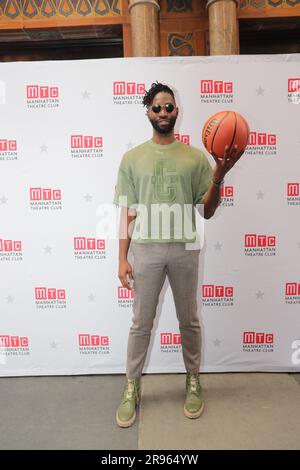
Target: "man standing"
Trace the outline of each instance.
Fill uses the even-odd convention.
[[[116,415],[117,424],[121,427],[129,427],[135,422],[136,408],[140,399],[140,380],[149,345],[152,328],[160,293],[166,277],[168,277],[173,294],[181,337],[183,356],[186,372],[186,396],[184,406],[184,415],[189,418],[199,418],[204,408],[199,374],[201,345],[201,333],[197,309],[198,267],[200,249],[186,249],[188,244],[199,240],[195,225],[195,206],[202,204],[205,219],[212,217],[220,201],[220,189],[225,175],[243,153],[237,154],[236,149],[229,152],[227,148],[223,159],[219,159],[213,155],[217,165],[212,169],[205,155],[199,150],[176,140],[174,134],[174,128],[178,114],[174,93],[167,85],[155,82],[145,94],[143,104],[147,110],[146,114],[153,128],[153,138],[125,153],[120,164],[114,199],[114,204],[122,206],[121,215],[119,249],[119,279],[124,287],[134,290],[133,319],[129,334],[127,354],[126,381],[123,396]],[[133,267],[128,261],[127,256],[130,244],[133,255]]]

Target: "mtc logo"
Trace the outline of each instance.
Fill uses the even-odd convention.
[[[188,145],[190,145],[190,135],[178,134],[174,134],[175,138],[175,139]]]
[[[15,140],[0,139],[0,151],[17,151],[17,141]]]
[[[300,78],[289,78],[288,81],[288,92],[292,92],[290,93],[296,92],[300,92]]]
[[[36,287],[35,290],[35,299],[38,300],[65,300],[66,298],[66,294],[65,289],[48,288],[44,287]]]
[[[288,183],[287,186],[287,196],[291,197],[298,196],[299,196],[299,183]]]
[[[109,346],[109,338],[108,336],[104,336],[85,334],[79,334],[79,346]]]
[[[268,333],[245,332],[244,332],[243,335],[243,344],[273,344],[274,342],[274,334]]]
[[[127,287],[119,286],[118,289],[118,299],[133,299],[134,297],[134,291],[126,288]]]
[[[209,80],[201,80],[201,94],[214,94],[227,93],[225,94],[233,93],[233,82],[229,82]]]
[[[79,135],[72,135],[71,138],[71,148],[77,148],[75,149],[82,148],[101,148],[103,145],[103,141],[102,137],[98,137]]]
[[[59,89],[58,87],[54,87],[35,85],[29,85],[26,87],[27,93],[27,99],[36,99],[41,98],[39,99],[52,98],[58,98],[59,96]]]
[[[271,134],[255,132],[250,132],[249,136],[248,145],[258,146],[275,145],[276,145],[276,136],[275,134]]]
[[[113,82],[113,94],[116,95],[144,95],[146,90],[145,85],[144,83],[129,82],[121,81],[119,82]]]
[[[161,345],[181,345],[181,335],[176,333],[161,333],[160,337],[161,341]]]
[[[29,342],[28,337],[11,336],[7,335],[1,335],[0,338],[0,347],[7,347],[5,348],[12,347],[27,347],[29,346]]]
[[[80,250],[101,250],[105,249],[105,239],[101,239],[82,237],[75,237],[74,240],[74,247],[75,251]]]
[[[232,286],[224,287],[226,286],[208,285],[202,285],[202,297],[206,298],[217,297],[233,297],[233,288]]]
[[[232,198],[234,195],[234,190],[233,186],[224,186],[222,185],[220,190],[220,194],[221,198]]]
[[[30,200],[33,201],[38,201],[61,200],[61,190],[59,189],[39,188],[30,188]]]
[[[22,250],[22,243],[21,241],[5,240],[0,239],[0,252],[21,252]]]
[[[276,245],[276,237],[274,236],[261,235],[253,234],[245,234],[245,247],[275,247]]]
[[[290,282],[285,284],[285,295],[288,296],[293,296],[300,295],[300,283],[294,282]]]

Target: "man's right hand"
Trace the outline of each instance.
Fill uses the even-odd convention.
[[[131,290],[132,288],[129,282],[129,280],[133,281],[132,267],[130,263],[126,260],[119,262],[119,271],[118,276],[122,284],[122,286],[127,288]]]

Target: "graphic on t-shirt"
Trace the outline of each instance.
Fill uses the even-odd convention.
[[[160,202],[169,202],[173,201],[176,197],[178,176],[176,172],[176,162],[171,160],[167,161],[163,159],[159,159],[154,162],[154,173],[151,179],[154,189],[154,197]]]

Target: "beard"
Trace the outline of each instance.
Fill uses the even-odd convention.
[[[153,128],[160,134],[164,135],[169,133],[172,131],[173,131],[176,121],[177,117],[170,117],[168,120],[168,124],[162,124],[164,125],[159,124],[156,120],[149,119]]]

